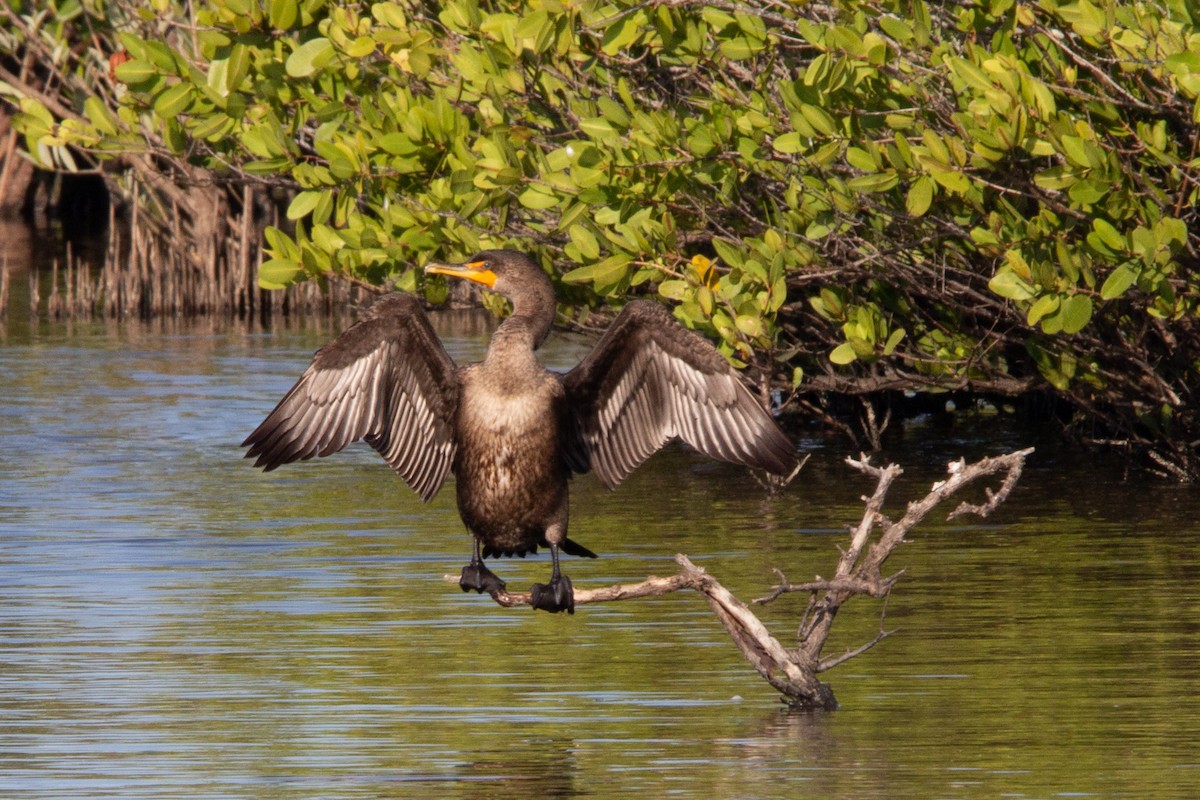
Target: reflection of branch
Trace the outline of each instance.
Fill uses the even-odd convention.
[[[781,491],[793,481],[803,468],[811,456],[811,452],[800,459],[795,468],[786,477],[769,473],[750,472],[751,477],[763,488],[772,494]]]
[[[780,582],[755,603],[768,603],[790,592],[805,592],[811,596],[800,628],[798,648],[786,649],[768,630],[748,606],[736,598],[714,578],[681,554],[674,557],[681,571],[670,577],[649,577],[640,583],[614,585],[602,589],[575,589],[575,605],[664,595],[687,588],[701,593],[748,661],[793,707],[831,710],[837,707],[832,690],[815,676],[862,654],[895,632],[884,629],[882,615],[879,632],[872,640],[835,657],[821,660],[821,651],[840,606],[856,594],[886,599],[903,570],[885,577],[881,572],[883,563],[898,544],[934,507],[977,480],[1001,473],[1005,475],[998,490],[985,489],[987,500],[981,504],[962,503],[948,515],[950,519],[969,513],[985,517],[1008,498],[1019,479],[1026,457],[1033,452],[1033,447],[1005,455],[984,459],[969,465],[961,460],[948,465],[949,478],[934,483],[925,498],[909,503],[904,516],[894,523],[881,513],[888,490],[903,471],[899,466],[875,467],[866,458],[846,460],[850,466],[877,480],[871,497],[864,497],[865,511],[860,523],[852,529],[850,546],[842,552],[833,578],[791,584],[780,570],[775,570]],[[530,594],[501,592],[491,595],[500,606],[532,605]],[[445,580],[457,583],[460,577],[448,574]],[[871,544],[871,534],[879,528],[879,537]]]

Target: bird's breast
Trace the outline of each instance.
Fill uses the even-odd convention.
[[[523,537],[544,529],[565,500],[567,475],[560,448],[563,419],[561,386],[548,374],[546,379],[515,388],[496,381],[464,381],[458,416],[458,447],[455,464],[460,510],[473,531],[496,537]]]
[[[487,431],[497,435],[513,435],[520,436],[546,426],[552,405],[552,399],[546,392],[532,386],[530,391],[511,392],[476,383],[467,383],[461,403],[461,412],[470,427],[480,431]]]
[[[458,424],[459,448],[462,455],[482,464],[487,463],[494,473],[491,477],[501,481],[513,481],[512,470],[522,469],[528,472],[538,472],[538,463],[548,463],[557,456],[561,419],[561,396],[548,384],[540,383],[520,391],[499,389],[485,382],[466,382],[460,403]]]

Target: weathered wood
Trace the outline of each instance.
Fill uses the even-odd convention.
[[[617,585],[596,589],[575,588],[575,605],[658,596],[686,589],[701,593],[741,653],[791,707],[814,710],[834,710],[838,705],[831,687],[817,679],[818,675],[864,653],[892,634],[882,628],[873,639],[836,657],[821,659],[821,652],[840,606],[858,594],[886,600],[902,571],[883,577],[881,567],[893,550],[934,508],[973,483],[998,474],[1005,475],[998,489],[986,489],[986,502],[980,504],[962,503],[948,515],[950,519],[969,513],[986,517],[1011,495],[1032,447],[1005,455],[983,459],[970,465],[961,460],[948,465],[948,479],[936,482],[924,497],[908,504],[905,515],[893,523],[882,512],[886,496],[903,470],[895,464],[877,468],[864,456],[859,459],[848,458],[846,463],[877,481],[872,495],[864,497],[865,509],[861,520],[850,532],[850,545],[842,552],[833,578],[791,584],[778,569],[779,582],[768,595],[755,601],[760,604],[771,602],[788,593],[803,592],[810,596],[800,627],[799,645],[793,649],[782,646],[751,609],[684,554],[675,555],[680,572],[668,577],[651,576],[638,583]],[[491,595],[495,603],[508,608],[532,604],[530,594],[501,592]],[[445,575],[446,582],[458,583],[458,575]]]

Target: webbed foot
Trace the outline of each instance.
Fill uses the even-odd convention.
[[[531,605],[535,608],[554,613],[565,611],[569,614],[574,614],[574,597],[573,586],[567,575],[557,574],[551,577],[550,584],[534,584],[531,588]]]
[[[481,561],[473,561],[462,569],[459,584],[463,592],[473,590],[480,593],[494,594],[505,591],[506,583],[485,566]]]

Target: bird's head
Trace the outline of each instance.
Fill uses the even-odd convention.
[[[480,284],[510,300],[513,307],[513,317],[524,317],[533,333],[535,349],[546,338],[553,324],[556,304],[553,285],[549,277],[531,257],[522,252],[511,250],[485,250],[460,264],[432,262],[424,267],[425,274],[441,274],[456,278],[463,278]]]
[[[441,274],[477,282],[494,291],[510,298],[524,288],[532,284],[549,283],[544,273],[528,255],[515,250],[485,250],[462,263],[431,262],[424,267],[425,274]]]

